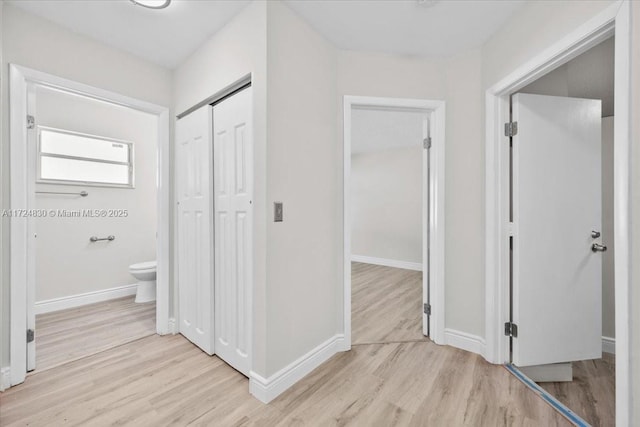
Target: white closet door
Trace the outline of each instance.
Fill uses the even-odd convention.
[[[513,310],[514,322],[518,328],[517,337],[513,338],[513,363],[519,366],[530,366],[600,358],[602,327],[601,270],[603,253],[592,251],[592,246],[604,244],[599,235],[601,229],[601,102],[596,100],[523,94],[513,96],[513,117],[518,125],[517,135],[513,139],[514,173],[513,177],[515,234],[513,248]]]
[[[250,368],[251,330],[251,299],[253,282],[252,269],[252,215],[253,181],[252,96],[251,88],[247,88],[214,106],[213,111],[214,132],[215,242],[215,296],[216,354],[237,370],[248,376]]]
[[[212,223],[212,175],[211,130],[212,108],[207,105],[177,121],[176,126],[176,146],[177,210],[179,314],[179,332],[209,355],[214,353],[213,302]]]

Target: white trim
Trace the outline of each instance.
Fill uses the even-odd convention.
[[[28,221],[24,220],[18,221],[12,218],[10,226],[10,293],[10,349],[11,385],[19,384],[24,381],[27,368],[27,356],[25,334],[27,327],[27,317],[26,312],[28,275],[27,238],[20,239],[16,236],[26,236],[28,232]],[[11,165],[27,165],[27,144],[21,143],[27,140],[27,134],[25,120],[27,113],[27,85],[21,70],[11,65],[9,72],[10,84],[9,110],[10,124],[10,159]],[[20,168],[10,167],[10,205],[12,209],[26,209],[28,205],[28,192],[23,190],[28,186],[27,167]]]
[[[602,339],[602,352],[605,353],[616,354],[615,347],[615,338],[607,337],[603,336]]]
[[[41,301],[35,303],[35,314],[42,314],[81,306],[128,296],[136,294],[137,284],[131,284],[118,287],[79,294]]]
[[[351,255],[351,262],[357,262],[390,267],[418,271],[422,271],[423,269],[422,263],[389,259],[380,258],[361,255]]]
[[[176,319],[173,317],[169,319],[168,324],[168,329],[167,333],[170,334],[174,334],[174,335],[178,333],[176,326]]]
[[[486,359],[492,363],[505,363],[509,361],[509,342],[503,333],[503,324],[508,320],[509,302],[508,194],[508,147],[501,133],[503,123],[508,120],[508,96],[519,89],[570,60],[609,37],[615,32],[615,149],[614,158],[616,174],[614,179],[616,304],[616,425],[629,425],[631,419],[630,346],[630,251],[630,151],[630,6],[628,0],[623,0],[614,3],[501,80],[486,91],[486,151],[485,155],[486,229],[486,283],[485,313]]]
[[[0,391],[3,391],[11,386],[11,380],[10,367],[3,367],[1,368],[0,369]]]
[[[445,338],[445,344],[454,347],[480,355],[484,357],[486,347],[484,338],[479,336],[456,330],[445,328],[444,334]]]
[[[292,386],[334,355],[342,350],[344,338],[343,334],[338,334],[318,346],[309,352],[277,372],[266,379],[253,371],[250,372],[250,383],[249,388],[251,394],[263,403],[268,403]]]
[[[157,208],[158,222],[157,245],[157,281],[156,326],[158,334],[168,334],[169,305],[174,299],[169,293],[169,244],[170,193],[169,166],[170,157],[169,142],[169,112],[168,108],[17,65],[10,63],[10,94],[9,99],[11,168],[10,173],[11,209],[30,209],[34,204],[33,191],[28,191],[34,183],[30,183],[29,177],[36,162],[28,162],[26,122],[28,84],[39,84],[156,115],[158,119],[158,187]],[[15,385],[24,381],[26,374],[26,365],[27,353],[25,335],[27,324],[27,287],[33,286],[34,268],[33,257],[34,250],[29,231],[32,226],[33,219],[27,220],[11,220],[11,241],[10,258],[11,268],[10,291],[11,296],[10,341],[11,384]]]
[[[471,334],[453,329],[445,328],[444,333],[444,343],[447,345],[477,354],[484,357],[486,345],[485,344],[484,338]]]
[[[445,101],[397,98],[385,98],[345,95],[343,102],[343,112],[344,116],[343,133],[343,231],[344,238],[343,247],[343,295],[344,343],[343,350],[349,350],[351,346],[351,209],[349,197],[350,191],[351,161],[351,114],[353,106],[412,109],[424,110],[430,114],[432,144],[429,168],[429,234],[429,279],[432,311],[431,320],[431,339],[438,344],[444,343],[445,304],[445,207],[444,203],[445,191]],[[425,254],[423,264],[427,266],[427,258]]]

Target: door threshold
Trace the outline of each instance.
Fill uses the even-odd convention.
[[[577,427],[590,427],[592,426],[566,406],[529,378],[515,366],[511,364],[504,364],[505,368],[520,381],[570,422]]]

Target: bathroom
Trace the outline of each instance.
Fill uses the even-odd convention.
[[[33,177],[35,198],[33,217],[35,244],[35,290],[28,292],[29,308],[35,312],[35,342],[28,354],[29,370],[42,370],[150,335],[155,334],[155,296],[158,168],[157,163],[158,129],[157,116],[101,100],[34,83],[29,89],[29,99],[34,115],[34,131],[29,141],[35,161]]]

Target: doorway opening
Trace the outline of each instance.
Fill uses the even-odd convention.
[[[124,344],[155,333],[157,201],[157,160],[158,116],[35,83],[28,86],[28,108],[34,115],[34,128],[28,132],[28,143],[34,156],[29,161],[36,164],[34,180],[35,204],[33,231],[35,235],[35,290],[28,308],[28,323],[35,317],[34,344],[28,343],[28,370],[38,372]]]
[[[578,310],[571,310],[573,304],[564,304],[563,310],[543,310],[531,318],[525,331],[515,320],[522,314],[523,296],[518,287],[523,280],[522,263],[535,264],[535,257],[526,257],[518,242],[522,243],[525,236],[520,231],[525,214],[511,211],[511,183],[514,189],[513,199],[516,209],[522,201],[522,180],[526,173],[533,170],[521,154],[536,147],[524,147],[509,135],[523,136],[542,125],[528,126],[525,132],[521,123],[513,124],[510,115],[525,116],[547,117],[549,123],[571,115],[565,111],[549,116],[549,110],[560,104],[570,104],[576,98],[516,93],[591,49],[608,41],[614,34],[615,68],[614,86],[615,100],[613,167],[613,230],[615,250],[615,422],[627,425],[629,418],[629,331],[627,302],[629,291],[629,237],[627,232],[630,216],[628,189],[630,174],[628,162],[629,144],[629,74],[628,70],[630,35],[628,24],[629,4],[621,3],[610,7],[559,41],[487,90],[487,150],[486,163],[487,185],[487,259],[486,359],[494,363],[510,363],[512,355],[515,364],[544,364],[545,359],[533,358],[536,354],[548,355],[550,346],[530,345],[526,355],[522,351],[535,335],[544,338],[553,337],[554,333],[541,326],[555,315],[569,317]],[[579,250],[566,250],[561,258],[556,257],[552,264],[562,264],[566,257],[581,260],[563,285],[598,280],[601,273],[597,265],[601,262],[604,246],[610,247],[610,243],[602,241],[602,223],[598,215],[603,206],[601,200],[603,158],[600,150],[601,112],[596,110],[593,127],[578,138],[582,142],[595,140],[590,149],[567,156],[565,164],[555,168],[563,171],[556,187],[566,190],[565,183],[572,181],[578,187],[588,181],[596,187],[584,192],[578,188],[565,198],[581,203],[588,199],[594,206],[572,216],[576,221],[569,221],[554,234],[544,227],[532,241],[542,241],[544,235],[555,234],[558,240],[551,249],[570,240],[560,237],[570,228],[583,221],[594,210],[598,211],[585,231],[576,232]],[[583,350],[585,325],[561,319],[554,322],[554,328],[576,332],[558,341],[552,352],[560,352],[573,348]],[[590,319],[599,322],[589,333],[601,334],[603,305],[598,300],[585,307],[584,294],[575,289],[570,293],[555,288],[565,299],[573,294],[580,309],[597,314]],[[565,202],[547,204],[549,209],[539,214],[550,223],[563,215],[553,210]],[[606,349],[611,350],[610,343],[600,337],[596,344],[590,341],[589,356]],[[543,260],[546,252],[541,250],[536,270],[556,268]],[[545,126],[569,134],[578,128],[565,125]],[[564,144],[553,147],[561,152],[574,150],[579,144]],[[539,136],[534,144],[543,154],[548,152]],[[547,157],[537,165],[543,172],[552,161]],[[530,107],[532,98],[536,104],[553,101],[554,106]],[[544,301],[544,289],[529,294]],[[548,300],[551,306],[562,299],[553,293]],[[552,190],[540,190],[544,194],[557,192],[555,186],[547,183]],[[583,164],[576,166],[573,161],[574,156],[583,159]],[[591,165],[593,173],[583,171],[585,164]],[[513,160],[510,156],[510,138],[514,146]],[[593,108],[586,108],[589,117],[594,116]],[[512,159],[514,163],[514,176],[509,172]],[[581,356],[572,355],[568,360],[580,360]],[[513,292],[510,288],[511,276],[515,281]],[[592,289],[603,291],[600,286],[591,284]],[[580,246],[578,239],[584,239],[585,245]],[[511,95],[515,104],[511,112]],[[523,362],[525,356],[532,360]],[[514,300],[514,312],[510,312]],[[514,248],[512,259],[511,244]]]
[[[518,123],[519,130],[511,137],[511,217],[512,228],[511,325],[517,325],[518,332],[511,335],[511,361],[528,377],[591,425],[615,425],[615,344],[613,175],[614,67],[614,37],[604,41],[521,89],[511,97],[512,123]]]
[[[168,112],[165,108],[23,67],[10,65],[11,173],[11,205],[13,210],[29,212],[25,217],[11,219],[11,386],[23,382],[28,371],[54,367],[151,334],[169,333],[169,272]],[[133,302],[137,293],[139,303]]]
[[[345,340],[348,348],[353,344],[384,341],[423,340],[426,335],[438,344],[444,342],[444,102],[407,99],[356,97],[346,96],[344,107],[344,275],[345,290],[344,299]],[[370,323],[373,318],[382,320],[374,326]]]

